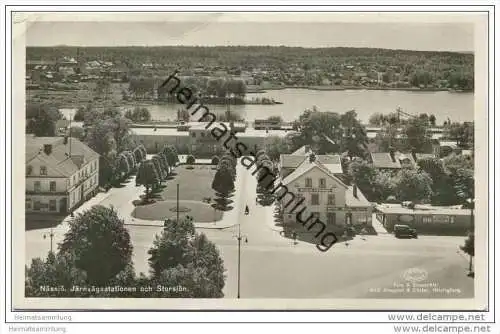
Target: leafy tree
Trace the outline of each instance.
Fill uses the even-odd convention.
[[[133,152],[135,160],[138,163],[143,162],[141,161],[145,160],[146,156],[143,155],[143,151],[137,147],[138,148],[135,148]]]
[[[83,142],[85,141],[85,131],[83,128],[79,127],[71,127],[70,130],[70,134],[72,138],[75,138]]]
[[[375,184],[375,180],[377,176],[377,172],[373,165],[360,158],[356,158],[350,162],[348,170],[349,175],[362,192],[370,199],[374,197],[375,190],[374,188]]]
[[[429,117],[429,122],[431,126],[436,126],[436,119],[435,115],[431,114]]]
[[[170,173],[170,167],[168,163],[167,157],[166,156],[163,152],[159,152],[158,156],[160,157],[162,165],[162,167],[168,176]]]
[[[85,118],[85,114],[86,108],[84,107],[79,107],[76,112],[74,116],[73,115],[73,120],[79,122],[83,122]]]
[[[71,294],[69,290],[74,286],[78,285],[82,286],[86,285],[87,276],[84,270],[76,268],[74,264],[73,255],[69,252],[61,254],[56,254],[49,252],[47,259],[45,260],[38,258],[33,259],[30,267],[26,266],[25,273],[25,297],[65,297]],[[66,291],[46,291],[41,288],[47,286],[52,287],[63,286]]]
[[[61,119],[61,114],[57,110],[55,111],[51,110],[52,107],[48,106],[41,106],[37,113],[28,118],[26,124],[26,133],[32,133],[39,137],[50,137],[55,136],[55,122],[59,119]]]
[[[416,152],[428,152],[431,148],[431,135],[428,129],[428,120],[420,118],[416,118],[408,121],[403,130],[403,134],[405,138],[406,142],[406,148],[416,150]]]
[[[404,201],[423,202],[427,202],[432,194],[432,178],[425,172],[412,169],[404,169],[398,172],[397,178],[396,193],[399,200]]]
[[[165,171],[162,167],[161,158],[160,160],[159,156],[155,155],[156,156],[153,156],[151,161],[152,161],[155,167],[156,171],[160,178],[160,181],[162,181],[166,180],[167,176],[166,172]]]
[[[234,181],[232,172],[230,168],[225,165],[221,165],[218,169],[214,177],[212,184],[212,188],[216,193],[216,198],[215,200],[217,205],[216,209],[226,211],[228,202],[227,198],[234,190]]]
[[[449,176],[457,197],[457,202],[464,203],[466,200],[475,198],[474,161],[471,157],[460,155],[450,155],[443,160],[445,170]]]
[[[136,177],[136,185],[138,186],[142,185],[146,188],[145,193],[145,199],[149,198],[151,194],[150,189],[154,188],[159,184],[161,180],[161,176],[157,172],[156,168],[152,160],[144,160],[140,165]]]
[[[118,175],[117,174],[117,179],[121,181],[131,173],[131,169],[127,156],[123,151],[122,153],[121,152],[117,157],[116,165],[117,164],[116,170]]]
[[[445,136],[450,139],[456,142],[458,146],[465,149],[474,147],[474,123],[470,122],[459,123],[455,122],[446,126],[445,131]]]
[[[207,239],[205,235],[196,233],[192,221],[188,219],[182,219],[178,222],[174,221],[167,221],[163,232],[155,237],[152,248],[148,252],[150,256],[149,260],[152,276],[151,280],[155,285],[172,286],[182,286],[186,290],[156,293],[155,297],[198,298],[219,298],[223,297],[222,291],[225,284],[224,265],[216,246]]]
[[[281,153],[282,154],[287,154],[291,153],[291,151],[289,146],[287,142],[282,138],[278,137],[274,137],[270,139],[270,141],[266,144],[265,149],[266,153],[272,161],[279,161]]]
[[[169,166],[173,166],[172,167],[176,166],[177,162],[179,161],[177,152],[175,148],[176,147],[170,146],[172,145],[168,145],[164,147],[163,152],[166,156],[168,161]]]
[[[384,125],[387,121],[387,117],[381,113],[373,113],[369,118],[369,124],[375,126],[380,126]]]
[[[127,160],[130,170],[130,172],[132,172],[136,170],[137,166],[140,162],[137,162],[135,158],[135,155],[130,151],[124,151],[123,153],[125,156]]]
[[[125,117],[135,122],[146,122],[150,120],[151,120],[151,114],[147,108],[143,107],[136,107],[132,110],[127,110],[125,113]]]
[[[212,165],[218,165],[220,160],[218,156],[213,156],[211,160]]]
[[[299,121],[297,127],[299,135],[292,137],[292,143],[295,149],[313,143],[315,150],[318,154],[337,153],[348,151],[350,156],[357,156],[364,157],[368,141],[365,130],[359,121],[355,112],[351,111],[341,115],[337,113],[329,112],[322,112],[314,109],[312,110],[307,110],[299,117]]]
[[[102,286],[131,263],[131,258],[133,249],[128,231],[125,227],[123,220],[119,218],[117,212],[112,208],[97,205],[86,211],[82,214],[78,214],[69,224],[69,230],[65,235],[63,242],[59,246],[59,250],[61,254],[74,254],[76,267],[86,272],[87,278],[90,283]]]
[[[460,249],[465,253],[470,256],[474,257],[475,253],[475,245],[474,241],[475,241],[474,233],[472,232],[470,232],[463,246],[460,246]]]

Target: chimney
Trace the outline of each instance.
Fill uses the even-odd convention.
[[[358,198],[357,189],[357,187],[354,183],[353,186],[353,196],[356,198]]]
[[[314,153],[311,153],[309,156],[309,162],[312,163],[316,160],[316,157]]]
[[[392,148],[389,148],[389,151],[392,162],[395,163],[396,161],[395,156],[395,152],[394,148],[390,147]]]
[[[46,155],[50,155],[52,152],[52,145],[50,144],[44,144],[44,152]]]

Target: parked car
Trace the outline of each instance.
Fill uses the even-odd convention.
[[[396,238],[418,238],[418,237],[416,229],[409,227],[411,226],[405,225],[394,225],[394,234]]]

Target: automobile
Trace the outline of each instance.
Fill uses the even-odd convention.
[[[394,225],[394,234],[396,238],[418,238],[417,232],[416,229],[409,227],[411,226],[405,225]]]

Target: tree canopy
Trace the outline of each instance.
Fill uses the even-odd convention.
[[[65,235],[63,242],[59,246],[60,254],[70,254],[75,257],[75,261],[76,267],[86,272],[87,278],[89,282],[99,285],[103,285],[126,267],[130,263],[133,249],[128,231],[124,225],[124,221],[118,217],[117,213],[114,209],[98,205],[76,216],[70,223],[69,231]]]

